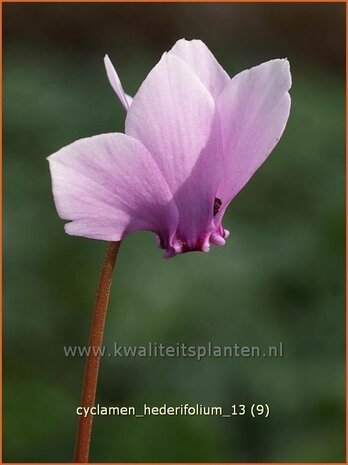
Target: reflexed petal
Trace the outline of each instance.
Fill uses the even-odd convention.
[[[222,207],[216,219],[218,223],[227,205],[244,186],[255,172],[267,158],[277,143],[283,132],[289,115],[291,101],[288,91],[291,86],[291,78],[288,60],[276,59],[242,72],[233,78],[220,96],[218,102],[218,108],[221,120],[221,127],[224,150],[224,177],[219,187],[217,197],[222,200]]]
[[[178,223],[178,213],[170,190],[159,169],[144,146],[138,141],[124,134],[112,133],[79,140],[65,147],[49,157],[55,203],[60,217],[73,222],[66,225],[66,231],[70,234],[111,241],[121,240],[127,233],[137,230],[148,230],[156,232],[162,240],[164,247],[168,247],[171,237],[175,231]]]
[[[169,52],[179,57],[186,62],[197,76],[210,92],[214,99],[216,99],[222,91],[226,85],[230,82],[230,78],[226,72],[221,66],[206,45],[200,40],[189,40],[182,39],[177,42]]]
[[[111,61],[107,55],[105,55],[104,60],[106,71],[109,81],[111,85],[118,97],[125,109],[128,110],[132,102],[132,98],[124,92],[121,82],[117,73]]]
[[[177,233],[180,243],[185,248],[201,247],[201,243],[197,244],[198,238],[203,244],[206,229],[211,227],[214,200],[218,184],[222,174],[222,165],[219,128],[216,124],[214,101],[207,89],[184,61],[172,54],[165,54],[145,80],[135,96],[126,118],[126,133],[133,136],[142,142],[154,158],[173,193],[180,217],[179,229]]]

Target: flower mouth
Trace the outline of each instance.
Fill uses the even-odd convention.
[[[209,233],[205,236],[198,237],[195,242],[189,243],[187,240],[176,237],[173,238],[170,245],[168,247],[164,247],[163,241],[157,236],[157,246],[160,248],[165,249],[164,258],[170,258],[175,256],[179,254],[184,254],[190,252],[210,252]]]
[[[205,239],[207,238],[198,238],[194,244],[190,245],[187,241],[179,239],[176,240],[176,244],[174,246],[176,253],[184,253],[196,251],[205,252],[209,251],[209,242]]]
[[[211,206],[213,215],[211,217],[211,224],[199,233],[186,236],[185,233],[178,228],[174,234],[168,237],[157,234],[156,239],[157,246],[165,251],[163,256],[166,258],[170,258],[180,254],[184,254],[190,252],[209,252],[212,244],[216,246],[224,246],[229,235],[229,231],[223,228],[221,221],[214,219],[220,210],[223,203],[221,199],[217,197],[215,197],[213,206]]]
[[[175,256],[179,254],[184,254],[190,252],[209,252],[211,244],[217,246],[221,246],[225,245],[226,240],[229,235],[229,230],[224,229],[221,224],[218,228],[211,232],[204,235],[198,237],[195,241],[191,243],[184,239],[174,236],[169,246],[165,247],[162,240],[157,235],[157,243],[158,247],[165,250],[164,254],[164,258],[170,258]]]

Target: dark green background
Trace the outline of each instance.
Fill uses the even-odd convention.
[[[208,254],[191,253],[164,261],[150,233],[132,234],[122,245],[112,292],[105,343],[142,344],[154,341],[159,343],[272,345],[284,342],[284,357],[276,359],[135,359],[107,358],[102,360],[97,399],[101,405],[123,405],[199,403],[228,406],[234,403],[269,403],[272,415],[266,420],[248,416],[232,419],[188,417],[143,418],[96,417],[90,459],[97,461],[344,461],[344,38],[345,4],[334,4],[4,4],[4,14],[4,300],[4,461],[71,461],[76,423],[75,409],[79,402],[84,360],[64,357],[63,345],[86,344],[91,310],[105,243],[66,235],[53,203],[46,157],[74,139],[110,131],[122,131],[125,116],[105,77],[102,56],[109,52],[128,92],[133,94],[153,65],[180,38],[202,38],[231,75],[268,59],[288,56],[293,74],[292,109],[286,132],[271,157],[231,205],[223,223],[232,232],[225,248],[215,248]]]

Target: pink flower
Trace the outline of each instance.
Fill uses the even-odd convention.
[[[125,133],[110,133],[79,140],[63,148],[49,157],[55,203],[60,217],[71,221],[64,226],[68,234],[109,241],[120,241],[129,233],[139,230],[151,231],[157,234],[159,246],[166,250],[165,257],[190,251],[209,251],[210,243],[223,246],[229,233],[222,227],[222,219],[228,205],[267,158],[281,137],[289,115],[291,78],[288,60],[275,59],[240,73],[231,79],[202,41],[179,40],[169,52],[165,53],[144,81],[133,99],[125,94],[117,74],[107,56],[105,62],[108,77],[113,88],[126,110]]]

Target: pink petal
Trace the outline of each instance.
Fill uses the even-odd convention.
[[[137,230],[148,230],[156,232],[160,237],[164,247],[168,247],[178,223],[178,213],[170,190],[160,171],[145,147],[138,141],[129,136],[117,133],[112,133],[79,140],[65,147],[49,157],[55,203],[60,217],[73,222],[66,225],[66,230],[69,234],[111,241],[121,240],[127,233]]]
[[[135,96],[126,118],[126,133],[140,140],[152,155],[173,193],[180,217],[180,222],[177,234],[178,244],[177,251],[195,248],[204,249],[207,229],[211,228],[214,198],[221,175],[222,165],[219,128],[216,126],[215,107],[213,99],[205,87],[184,61],[172,54],[164,54],[161,60],[149,74]]]
[[[105,55],[104,60],[106,71],[109,81],[111,85],[118,97],[125,109],[128,110],[132,102],[132,98],[124,92],[121,82],[117,73],[111,61],[107,55]]]
[[[189,40],[182,39],[177,41],[169,53],[177,56],[186,62],[212,95],[215,100],[218,97],[226,85],[230,82],[230,78],[226,72],[221,66],[205,44],[200,40]]]
[[[219,97],[218,105],[221,121],[221,128],[223,141],[225,174],[218,191],[217,196],[223,203],[216,220],[220,219],[227,205],[244,186],[269,155],[279,140],[285,128],[289,114],[291,101],[288,91],[291,86],[291,78],[289,64],[286,59],[276,59],[242,72],[234,77]]]

